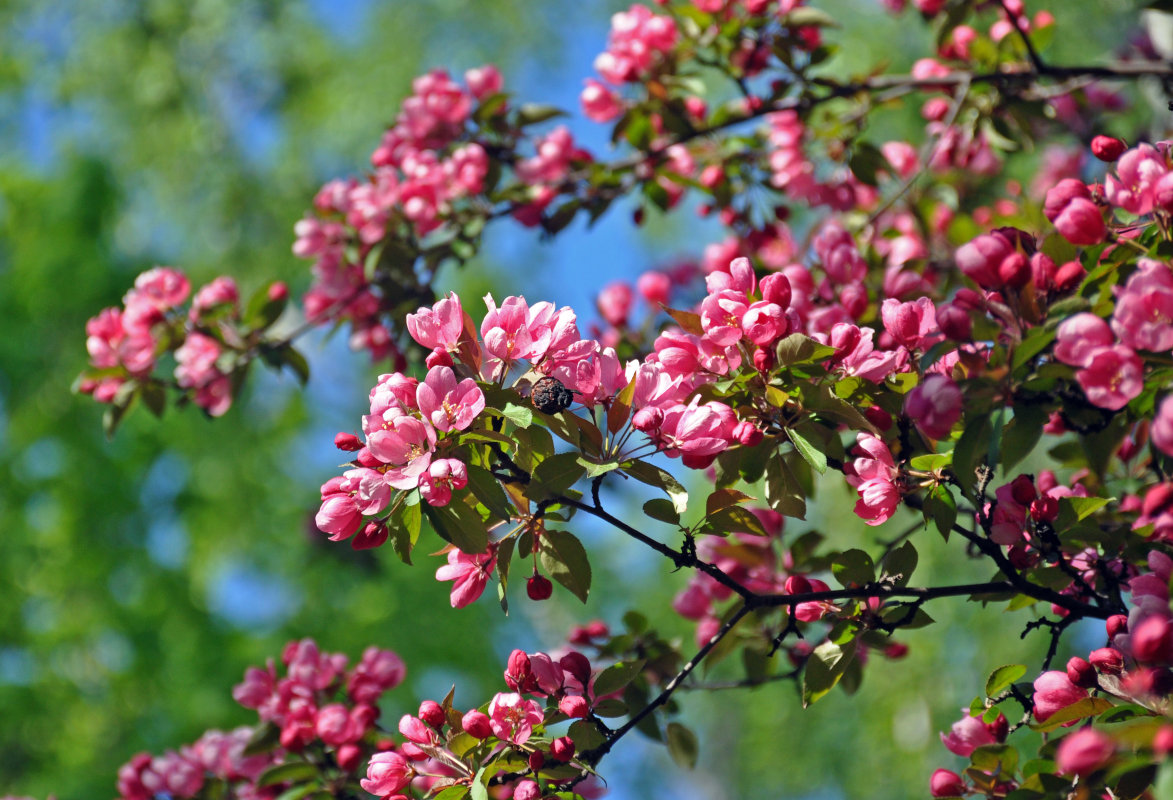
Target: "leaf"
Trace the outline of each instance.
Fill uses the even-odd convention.
[[[535,124],[559,117],[566,116],[566,112],[554,106],[535,103],[524,103],[519,108],[517,114],[518,125],[523,127]]]
[[[694,732],[682,724],[675,722],[670,722],[666,727],[665,735],[669,754],[678,765],[691,769],[695,767],[699,752],[698,740]]]
[[[578,453],[568,452],[553,455],[538,464],[534,469],[530,483],[525,487],[525,494],[532,500],[539,501],[562,495],[584,476],[587,471],[579,461]]]
[[[1014,408],[1014,417],[1009,424],[1005,426],[1002,436],[1003,447],[1001,457],[1003,471],[1007,473],[1033,450],[1041,437],[1049,415],[1046,409],[1039,405],[1023,404]]]
[[[959,483],[968,495],[972,493],[976,479],[975,470],[987,451],[992,435],[992,426],[988,415],[983,415],[971,420],[967,420],[964,430],[953,451],[953,468]]]
[[[785,367],[825,360],[837,353],[836,348],[822,344],[810,337],[800,333],[793,333],[781,340],[776,347],[777,362],[779,366]]]
[[[919,557],[916,548],[910,541],[906,541],[900,546],[889,552],[881,561],[884,575],[894,579],[895,585],[901,587],[907,585],[918,563]]]
[[[527,428],[531,426],[533,422],[533,414],[531,409],[508,401],[500,410],[501,414],[507,419],[515,424],[518,428]]]
[[[539,556],[544,571],[574,594],[581,601],[585,603],[589,593],[592,578],[590,565],[585,550],[577,537],[567,531],[557,530],[548,530],[541,535],[542,544]]]
[[[1064,497],[1059,499],[1059,512],[1056,522],[1056,530],[1062,532],[1073,526],[1078,522],[1083,520],[1116,498],[1088,497]]]
[[[997,667],[989,676],[985,685],[985,689],[987,697],[993,697],[1009,687],[1016,681],[1023,677],[1027,671],[1027,666],[1019,664],[1011,664]]]
[[[605,669],[595,678],[594,687],[595,696],[601,697],[621,691],[641,673],[646,662],[642,660],[620,662]]]
[[[624,472],[645,484],[664,490],[668,495],[678,513],[683,513],[687,511],[688,495],[683,486],[669,473],[665,470],[648,462],[636,460],[623,468]]]
[[[849,169],[859,181],[869,186],[875,187],[878,183],[877,173],[889,167],[887,160],[879,149],[866,141],[856,141],[853,146],[853,151],[848,162]]]
[[[411,552],[418,540],[420,534],[422,521],[422,512],[416,494],[417,502],[413,503],[404,502],[388,521],[388,527],[394,551],[405,564],[411,565]]]
[[[757,516],[748,510],[737,506],[733,506],[719,510],[706,518],[706,522],[716,530],[724,533],[735,532],[741,532],[763,537],[770,536]]]
[[[704,332],[699,315],[692,312],[664,307],[663,310],[681,327],[684,332],[698,336],[704,335]]]
[[[662,498],[655,498],[644,503],[643,508],[645,514],[653,519],[673,525],[678,525],[680,521],[680,516],[673,505],[669,500]]]
[[[854,585],[862,585],[873,582],[875,578],[875,569],[873,561],[870,555],[861,549],[849,549],[834,557],[831,567],[833,575],[844,587],[849,588]]]
[[[467,467],[468,487],[476,498],[487,508],[494,517],[500,520],[507,521],[511,519],[513,514],[513,509],[499,483],[487,469],[470,463]]]
[[[1002,744],[983,745],[975,749],[970,756],[973,767],[992,776],[1000,772],[1009,775],[1014,773],[1017,767],[1018,759],[1018,751],[1013,746]]]
[[[478,514],[464,502],[456,498],[446,506],[427,506],[423,509],[437,534],[446,541],[457,546],[462,551],[471,555],[483,554],[487,550],[488,538],[486,527]]]
[[[288,789],[277,796],[276,800],[300,800],[313,793],[320,790],[321,786],[318,782],[312,782],[293,786]],[[328,793],[326,797],[332,797]]]
[[[244,748],[242,755],[249,756],[267,752],[271,750],[279,744],[280,734],[280,728],[270,722],[265,722],[254,730]]]
[[[941,484],[931,488],[926,495],[923,506],[923,512],[926,524],[931,520],[943,538],[947,541],[957,518],[957,508],[956,501],[950,489]]]
[[[620,467],[617,462],[613,462],[598,463],[587,460],[580,457],[579,462],[584,468],[586,472],[586,477],[593,478],[610,472]]]
[[[595,748],[605,743],[605,737],[599,730],[596,724],[585,719],[579,719],[570,725],[568,733],[575,745],[576,752],[581,753]]]
[[[486,767],[482,765],[475,775],[470,785],[470,796],[472,800],[489,800],[487,788],[484,782],[485,778]]]
[[[716,490],[706,498],[706,515],[710,515],[724,508],[737,505],[754,499],[753,497],[735,489],[727,488]]]
[[[823,10],[811,7],[802,6],[794,9],[787,13],[784,19],[784,24],[788,27],[808,27],[806,26],[837,28],[841,26],[833,17]]]
[[[805,493],[789,466],[781,456],[776,456],[768,461],[765,473],[765,488],[767,501],[772,509],[786,516],[804,519],[806,510]]]
[[[819,474],[825,474],[827,467],[826,455],[821,451],[808,439],[795,428],[789,428],[785,431],[799,453]]]
[[[854,658],[856,644],[853,640],[842,646],[826,640],[816,648],[807,660],[803,673],[802,702],[804,709],[824,696],[838,683],[847,667]]]
[[[607,412],[607,426],[610,433],[614,434],[623,428],[631,414],[631,408],[636,386],[636,382],[633,378],[616,396]]]
[[[265,770],[256,780],[255,785],[259,788],[287,782],[298,782],[319,776],[318,766],[305,762],[293,762],[278,765]]]

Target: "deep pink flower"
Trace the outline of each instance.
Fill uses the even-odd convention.
[[[1115,750],[1115,743],[1113,739],[1101,731],[1091,728],[1085,728],[1063,737],[1056,751],[1055,760],[1058,773],[1085,777],[1106,765],[1111,760]]]
[[[381,428],[369,431],[367,435],[368,448],[373,455],[382,462],[397,467],[385,473],[388,483],[398,489],[411,489],[417,487],[419,477],[428,468],[436,441],[435,430],[429,423],[391,409],[385,415]],[[364,428],[369,426],[364,418]]]
[[[969,757],[976,748],[986,745],[995,744],[997,740],[981,720],[971,716],[967,713],[958,721],[953,724],[948,734],[940,734],[941,741],[950,752],[963,757]]]
[[[427,471],[420,476],[419,487],[423,498],[432,506],[445,506],[451,501],[453,490],[459,490],[464,488],[468,485],[467,468],[464,463],[456,459],[439,459],[430,464]]]
[[[352,671],[347,682],[347,693],[355,703],[374,703],[382,693],[401,684],[405,676],[406,670],[404,662],[395,652],[371,646],[364,651],[362,658]]]
[[[410,335],[420,344],[429,349],[439,348],[452,352],[458,349],[464,326],[464,316],[460,301],[455,293],[449,293],[446,297],[436,302],[431,309],[421,308],[415,313],[406,315],[406,324]]]
[[[473,555],[452,548],[447,555],[448,564],[437,569],[435,578],[440,581],[452,580],[455,582],[450,594],[450,600],[452,608],[463,608],[478,599],[486,587],[488,580],[496,565],[496,551]]]
[[[468,86],[469,90],[476,99],[482,100],[491,95],[501,92],[503,88],[503,79],[496,66],[490,64],[467,70],[464,74],[465,81]]]
[[[919,430],[931,439],[944,439],[948,436],[953,426],[961,416],[963,401],[961,391],[950,377],[940,374],[930,374],[906,396],[904,406],[905,415],[914,422]]]
[[[1151,441],[1155,447],[1167,455],[1173,456],[1173,395],[1168,395],[1162,400],[1149,431]]]
[[[485,399],[482,391],[473,379],[467,378],[458,383],[452,368],[445,366],[437,366],[430,369],[424,382],[417,386],[416,400],[421,413],[439,430],[444,432],[466,430],[485,407]]]
[[[585,115],[592,121],[602,123],[607,122],[621,115],[624,107],[619,97],[601,82],[593,79],[586,79],[586,85],[580,95],[580,101]]]
[[[1055,357],[1064,363],[1074,366],[1086,366],[1094,352],[1100,348],[1112,345],[1115,341],[1111,328],[1102,318],[1087,312],[1082,312],[1069,318],[1058,326],[1054,351]]]
[[[627,325],[627,320],[634,298],[632,287],[626,281],[615,281],[604,287],[600,292],[596,301],[600,314],[607,323],[615,327],[623,327]]]
[[[408,785],[415,773],[409,762],[402,756],[394,752],[378,752],[371,757],[365,778],[360,781],[361,788],[370,793],[385,798],[397,793]]]
[[[949,770],[943,769],[936,769],[931,777],[930,782],[930,792],[933,797],[954,797],[961,796],[967,793],[967,789],[961,776]]]
[[[924,348],[928,343],[927,338],[939,334],[936,319],[936,310],[931,300],[926,297],[920,297],[915,301],[902,303],[898,300],[889,298],[884,301],[881,307],[881,316],[885,328],[897,343],[911,349]]]
[[[491,702],[488,711],[493,732],[498,739],[518,745],[523,744],[531,737],[533,726],[541,724],[544,718],[540,706],[532,700],[526,700],[516,693],[498,693]]]
[[[855,486],[860,497],[854,509],[855,513],[870,525],[879,525],[891,517],[899,506],[901,493],[895,482],[898,472],[888,447],[878,437],[862,431],[857,438],[857,447],[864,453],[853,461],[854,476],[848,477],[848,482]]]
[[[1107,233],[1102,213],[1092,200],[1090,193],[1082,182],[1076,179],[1065,179],[1048,192],[1044,208],[1045,216],[1053,223],[1060,234],[1070,242],[1077,245],[1092,245],[1103,241]]]
[[[1087,691],[1073,684],[1065,672],[1053,670],[1045,672],[1034,681],[1033,699],[1035,716],[1041,723],[1058,711],[1089,696]]]
[[[1152,259],[1141,258],[1138,270],[1131,275],[1124,287],[1119,290],[1111,325],[1112,329],[1124,344],[1136,349],[1163,352],[1173,349],[1173,274],[1168,265]]]
[[[751,304],[743,315],[740,323],[746,339],[758,346],[768,346],[789,333],[789,320],[783,307],[777,304],[763,300]]]
[[[1116,165],[1116,175],[1109,174],[1105,180],[1105,196],[1109,203],[1133,214],[1143,215],[1152,212],[1154,204],[1154,191],[1157,183],[1168,171],[1163,157],[1152,145],[1142,143],[1119,158]]]
[[[1143,363],[1132,349],[1124,345],[1115,345],[1108,347],[1102,347],[1092,352],[1084,368],[1076,372],[1076,378],[1091,403],[1102,408],[1118,411],[1143,390]]]

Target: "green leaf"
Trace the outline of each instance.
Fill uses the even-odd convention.
[[[579,719],[570,725],[568,733],[575,745],[576,752],[581,753],[595,748],[605,743],[605,737],[599,730],[596,724],[585,719]]]
[[[673,525],[678,525],[680,521],[680,516],[673,505],[669,500],[662,498],[655,498],[644,503],[643,508],[645,514],[653,519]]]
[[[1167,760],[1160,765],[1153,788],[1153,794],[1154,800],[1173,800],[1173,761]]]
[[[1003,445],[1001,457],[1001,461],[1004,472],[1008,472],[1032,451],[1040,439],[1049,414],[1043,406],[1031,404],[1016,405],[1013,420],[1004,428],[1002,438]]]
[[[724,508],[737,505],[754,499],[753,497],[735,489],[727,488],[719,489],[711,493],[706,500],[706,515],[710,515]]]
[[[598,463],[579,457],[579,462],[584,468],[586,472],[586,477],[593,478],[613,471],[619,467],[618,463],[613,461],[602,463]]]
[[[609,432],[613,434],[617,433],[623,428],[631,414],[631,407],[637,382],[633,379],[616,396],[607,412],[607,425]]]
[[[992,435],[992,426],[988,415],[983,415],[967,421],[964,430],[953,451],[953,468],[959,483],[967,493],[972,493],[976,479],[975,470],[987,452]]]
[[[422,512],[418,501],[414,503],[403,502],[395,513],[388,521],[388,527],[393,549],[402,561],[407,565],[411,565],[411,553],[418,540],[420,534],[422,521]]]
[[[669,754],[678,765],[691,769],[695,767],[699,751],[698,741],[695,733],[685,726],[677,722],[670,722],[666,727],[665,735]]]
[[[800,333],[793,333],[781,340],[776,347],[777,362],[779,366],[785,367],[825,360],[836,353],[836,348],[822,344],[810,337]]]
[[[863,141],[856,141],[853,146],[853,151],[847,163],[851,171],[859,181],[869,186],[875,187],[878,183],[877,173],[890,167],[888,162],[880,150],[870,143]]]
[[[861,549],[849,549],[834,557],[831,567],[833,576],[845,587],[870,583],[875,580],[875,569],[873,561],[870,555]]]
[[[854,658],[856,643],[854,639],[843,646],[829,641],[824,642],[818,646],[807,660],[803,673],[802,703],[804,708],[809,706],[827,694],[838,683],[847,667]]]
[[[470,463],[467,467],[468,487],[474,495],[490,512],[496,519],[507,521],[511,519],[513,514],[513,509],[499,483],[487,469]]]
[[[919,557],[915,546],[909,541],[905,541],[902,545],[892,550],[883,558],[881,563],[884,575],[894,579],[895,585],[902,587],[907,585],[918,563]]]
[[[470,785],[470,794],[471,800],[489,800],[487,788],[484,782],[485,778],[486,767],[482,765],[475,775]]]
[[[478,555],[487,551],[488,537],[485,525],[476,511],[455,497],[448,505],[439,507],[428,505],[423,509],[437,534],[446,541],[450,542],[467,554]]]
[[[256,755],[270,751],[279,744],[281,729],[270,722],[265,722],[254,730],[245,747],[242,754],[246,756]]]
[[[699,315],[692,312],[664,307],[664,311],[687,333],[699,336],[704,334]]]
[[[993,744],[983,746],[975,749],[970,756],[973,767],[991,775],[1001,772],[1007,775],[1013,774],[1017,768],[1018,760],[1018,751],[1014,747],[1003,744]]]
[[[1055,529],[1061,532],[1073,526],[1078,522],[1083,520],[1116,498],[1088,497],[1064,497],[1059,499],[1059,512],[1056,522]]]
[[[288,789],[277,796],[276,800],[301,800],[311,794],[320,790],[321,786],[318,782],[312,782],[293,786]]]
[[[533,414],[531,409],[508,401],[500,410],[500,414],[520,428],[527,428],[531,426],[533,422]]]
[[[518,125],[524,127],[567,115],[566,112],[554,106],[535,103],[524,103],[519,108],[517,114]]]
[[[265,770],[257,779],[255,785],[259,787],[265,787],[287,782],[299,782],[320,776],[316,765],[305,762],[293,762],[278,765]]]
[[[622,469],[632,477],[648,485],[664,490],[668,495],[678,513],[683,513],[687,510],[688,500],[688,494],[684,488],[670,473],[659,467],[646,462],[637,460]]]
[[[768,461],[765,473],[765,489],[767,501],[772,509],[786,516],[804,520],[806,510],[805,493],[792,471],[783,458],[775,456]]]
[[[757,516],[745,508],[731,506],[717,511],[706,517],[706,523],[717,531],[724,533],[739,532],[765,537],[770,536]]]
[[[952,452],[946,452],[948,453],[926,454],[912,458],[909,462],[910,468],[916,470],[930,472],[949,466],[952,462]]]
[[[595,678],[594,689],[595,695],[600,697],[612,694],[622,690],[641,673],[646,662],[642,660],[620,662],[605,669]]]
[[[530,483],[525,486],[525,495],[533,500],[538,501],[562,495],[587,473],[580,461],[578,454],[573,452],[554,454],[538,464],[534,469]]]
[[[957,518],[957,504],[951,490],[942,484],[933,487],[927,492],[923,506],[923,512],[926,523],[931,520],[941,535],[947,541]]]
[[[545,572],[573,593],[581,601],[585,603],[589,593],[592,578],[590,565],[585,550],[577,537],[567,531],[557,530],[547,530],[541,537],[542,546],[538,557]]]
[[[987,697],[993,697],[1006,689],[1025,675],[1027,671],[1027,666],[1019,664],[1010,664],[996,668],[989,676],[985,685],[985,689]]]
[[[833,17],[823,10],[811,7],[802,6],[789,11],[784,19],[784,24],[788,27],[820,27],[837,28],[841,26]]]
[[[825,474],[827,467],[826,455],[801,433],[795,428],[789,428],[785,431],[799,453],[819,474]]]

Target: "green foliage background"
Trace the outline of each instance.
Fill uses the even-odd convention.
[[[427,563],[404,569],[389,553],[361,554],[328,543],[311,527],[317,486],[332,471],[331,433],[353,427],[373,370],[339,342],[309,347],[316,376],[304,394],[290,380],[256,374],[234,411],[212,424],[190,408],[160,421],[135,413],[111,443],[102,438],[97,406],[67,389],[85,361],[83,322],[102,307],[117,303],[137,273],[156,263],[180,264],[199,283],[223,272],[235,275],[245,292],[272,277],[303,290],[308,270],[290,255],[291,227],[323,180],[359,170],[415,74],[431,65],[462,69],[492,60],[510,73],[572,75],[561,96],[571,106],[586,64],[568,64],[571,39],[595,34],[590,53],[603,48],[607,13],[625,4],[537,4],[516,0],[375,3],[368,13],[332,21],[352,4],[217,0],[10,1],[0,5],[0,791],[72,799],[112,795],[116,768],[140,749],[157,751],[191,741],[208,727],[230,727],[250,720],[229,696],[245,667],[276,654],[288,639],[313,635],[325,648],[357,655],[371,642],[398,650],[409,663],[409,684],[395,696],[395,716],[458,682],[465,702],[479,702],[498,686],[501,657],[513,646],[556,645],[570,622],[587,619],[568,597],[503,622],[492,602],[454,613]],[[690,700],[689,719],[702,729],[703,773],[674,778],[659,749],[618,758],[617,795],[660,794],[666,781],[682,796],[904,797],[921,794],[931,768],[952,759],[935,740],[993,667],[1017,657],[1017,624],[957,604],[930,609],[944,625],[911,634],[908,660],[874,665],[855,699],[837,695],[802,713],[790,685]],[[591,612],[615,622],[624,607],[639,606],[686,639],[692,635],[664,609],[683,579],[625,545],[608,543]],[[874,0],[822,4],[846,21],[844,63],[857,71],[884,59],[900,65],[923,51],[929,36],[909,17],[893,21],[877,13]],[[1131,25],[1135,4],[1121,0],[1065,0],[1056,13],[1066,37],[1052,49],[1064,61],[1107,51]],[[846,514],[848,498],[832,489],[819,525],[836,536],[872,546],[877,535]],[[932,543],[922,555],[922,579],[966,573],[958,547]],[[675,251],[689,219],[652,224],[641,245],[650,267],[669,242]],[[915,135],[915,107],[883,123]],[[263,598],[244,611],[230,601],[244,584]],[[486,261],[482,273],[449,279],[492,286],[494,271]]]

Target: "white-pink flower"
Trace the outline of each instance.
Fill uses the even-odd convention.
[[[523,699],[518,693],[498,693],[490,703],[488,713],[493,733],[498,739],[518,745],[524,744],[532,735],[533,727],[542,723],[543,719],[541,708],[535,701]]]

